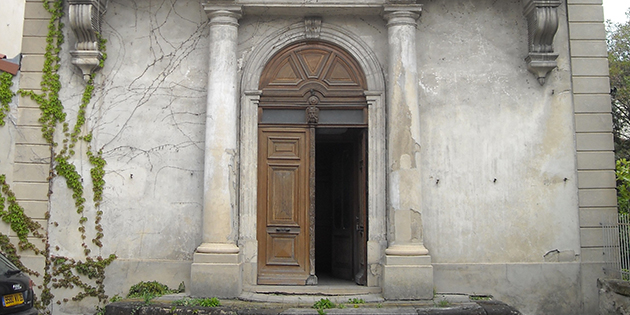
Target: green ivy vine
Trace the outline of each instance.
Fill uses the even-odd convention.
[[[33,250],[36,254],[40,254],[40,250],[31,242],[28,239],[28,235],[31,234],[35,237],[40,238],[45,237],[41,233],[41,225],[26,215],[23,208],[17,203],[15,195],[6,181],[6,177],[3,173],[0,177],[0,185],[2,193],[0,196],[0,216],[4,222],[9,224],[11,228],[18,236],[18,248],[21,250]],[[27,268],[21,263],[17,248],[9,241],[9,237],[0,233],[0,247],[7,256],[7,258],[24,271],[35,276],[39,276],[39,273]]]
[[[5,126],[5,119],[7,114],[10,110],[9,105],[15,94],[11,89],[13,82],[12,83],[13,75],[11,74],[0,70],[0,126]]]
[[[102,149],[94,152],[91,145],[92,133],[82,135],[86,119],[86,109],[90,102],[94,91],[94,75],[91,75],[84,90],[74,125],[71,129],[58,93],[62,88],[59,75],[61,46],[64,40],[62,19],[64,15],[63,0],[43,0],[43,6],[51,15],[48,26],[45,57],[41,86],[41,92],[19,90],[18,94],[31,99],[38,104],[41,111],[42,136],[53,149],[53,159],[49,180],[51,181],[57,176],[64,178],[67,186],[71,190],[77,214],[84,258],[80,260],[52,255],[48,241],[48,232],[42,232],[42,226],[24,214],[24,210],[18,203],[6,180],[6,175],[0,175],[0,218],[9,225],[19,238],[18,249],[9,241],[9,237],[0,233],[0,247],[16,265],[29,274],[39,276],[38,272],[26,268],[20,261],[18,250],[32,250],[35,254],[44,256],[46,260],[40,297],[37,306],[44,310],[55,300],[51,289],[63,288],[70,289],[77,287],[82,290],[71,300],[78,301],[88,297],[97,297],[100,304],[107,301],[104,288],[105,270],[117,256],[111,255],[106,258],[100,256],[90,257],[91,250],[87,240],[86,229],[85,202],[83,180],[72,161],[76,153],[75,148],[80,139],[87,144],[86,156],[91,165],[90,174],[92,181],[93,202],[96,212],[94,223],[95,235],[90,242],[99,248],[102,247],[103,230],[101,222],[103,212],[99,208],[105,183],[104,179],[106,162],[102,155]],[[15,94],[10,91],[12,76],[6,77],[3,72],[0,76],[0,126],[4,124],[4,118],[9,109],[8,105]],[[45,249],[41,250],[28,240],[29,235],[45,241]],[[54,140],[59,124],[62,128],[61,146]],[[98,34],[100,51],[104,52],[106,41]],[[107,54],[104,53],[99,65],[103,65]],[[84,278],[91,280],[95,285],[87,283]],[[52,226],[57,226],[56,222],[51,222]],[[62,300],[57,300],[56,304],[61,304]],[[60,148],[55,154],[55,148]]]

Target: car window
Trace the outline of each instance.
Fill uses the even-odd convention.
[[[0,255],[0,275],[3,275],[8,272],[6,271],[13,270],[20,270],[16,266],[7,259],[4,255]]]

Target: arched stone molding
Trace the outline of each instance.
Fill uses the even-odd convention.
[[[344,49],[353,56],[362,67],[365,74],[369,91],[384,91],[385,87],[384,71],[374,52],[357,36],[347,30],[332,24],[322,22],[318,40],[328,42]],[[258,83],[264,67],[271,58],[284,47],[296,42],[308,40],[304,22],[300,22],[291,25],[287,28],[280,29],[261,41],[261,45],[257,48],[255,53],[245,65],[241,82],[241,91],[252,91],[258,89]]]
[[[274,55],[287,46],[304,40],[313,40],[303,21],[281,29],[261,40],[254,53],[246,60],[242,72],[241,83],[240,132],[239,229],[239,245],[243,258],[243,274],[244,288],[256,284],[257,270],[256,264],[258,247],[256,238],[257,198],[258,108],[260,98],[259,83],[264,68]],[[365,94],[368,105],[368,170],[368,270],[381,270],[387,244],[386,191],[386,146],[385,81],[384,70],[374,52],[357,36],[347,30],[324,21],[319,26],[319,36],[317,40],[339,46],[353,56],[362,68],[365,75],[368,89]],[[381,286],[380,272],[368,273],[367,286]]]

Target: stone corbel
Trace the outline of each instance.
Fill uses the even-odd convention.
[[[536,75],[538,82],[542,85],[545,83],[547,74],[558,66],[556,61],[558,54],[553,51],[553,40],[558,28],[558,15],[557,8],[562,2],[558,0],[524,0],[524,14],[527,19],[528,25],[528,45],[529,53],[525,60],[526,60],[529,71]]]
[[[72,63],[82,70],[83,79],[87,82],[93,72],[100,68],[100,62],[104,53],[100,51],[98,35],[100,31],[101,17],[106,12],[107,0],[69,0],[69,19],[70,25],[76,36],[77,40],[74,50],[70,51],[72,58]]]
[[[313,16],[309,17],[306,17],[304,21],[305,27],[305,35],[306,39],[319,39],[321,32],[322,18],[317,16]]]

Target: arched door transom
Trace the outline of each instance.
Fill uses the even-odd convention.
[[[300,104],[306,105],[310,96],[315,92],[320,99],[320,105],[337,104],[365,103],[364,92],[367,88],[365,76],[361,68],[354,58],[337,46],[320,42],[302,42],[287,47],[274,56],[264,69],[260,81],[259,88],[262,92],[261,104],[273,102]]]

